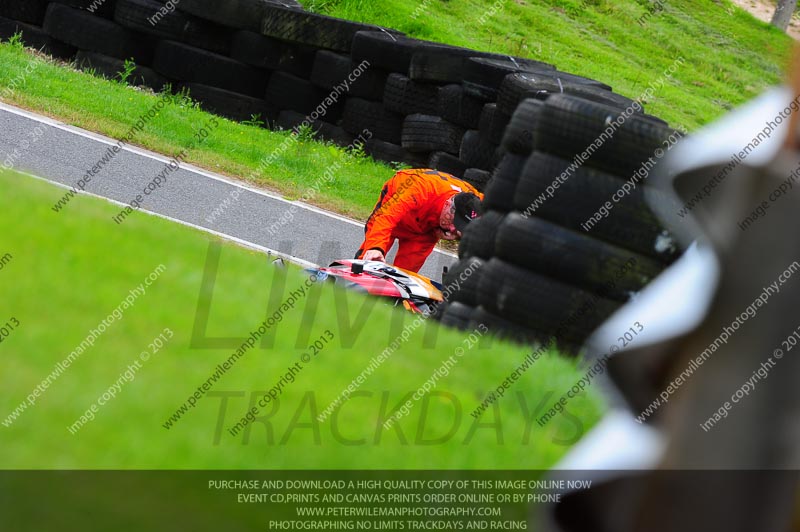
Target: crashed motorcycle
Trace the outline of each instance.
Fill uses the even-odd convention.
[[[442,285],[422,275],[393,266],[384,262],[356,259],[337,260],[327,267],[307,268],[306,271],[317,276],[320,281],[327,281],[346,288],[386,299],[394,306],[401,306],[410,312],[428,315],[434,313],[443,300]]]

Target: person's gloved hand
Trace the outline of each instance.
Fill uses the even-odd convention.
[[[370,261],[370,260],[375,261],[385,262],[385,257],[383,253],[379,250],[372,249],[365,252],[362,259]]]

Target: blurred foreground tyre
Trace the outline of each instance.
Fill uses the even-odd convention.
[[[476,168],[470,168],[463,174],[463,179],[471,184],[479,191],[483,192],[487,184],[491,177],[491,172]]]
[[[496,257],[483,266],[479,289],[479,303],[494,314],[547,336],[554,335],[557,340],[572,344],[581,344],[589,334],[619,307],[621,303],[609,300],[576,287],[510,264]]]
[[[506,154],[496,168],[493,173],[492,177],[487,185],[483,204],[483,208],[505,212],[513,211],[515,191],[521,174],[526,162],[526,158],[522,156],[510,154]]]
[[[505,130],[501,146],[510,153],[520,155],[529,155],[533,149],[533,127],[540,120],[545,105],[542,101],[534,99],[527,99],[521,102],[513,114],[509,123]]]
[[[553,95],[546,102],[541,117],[534,126],[534,145],[536,149],[571,159],[601,141],[601,145],[594,150],[587,164],[627,179],[634,177],[644,180],[657,162],[660,149],[663,156],[669,146],[668,141],[679,135],[676,131],[644,116],[628,113],[614,107],[564,94]]]
[[[548,154],[536,151],[527,160],[514,195],[514,207],[521,212],[549,220],[567,228],[588,233],[595,237],[668,263],[675,259],[678,253],[677,247],[646,203],[643,187],[637,187],[615,204],[610,201],[624,183],[624,179]],[[606,209],[606,202],[611,203],[612,209]]]
[[[524,344],[530,344],[534,342],[546,340],[542,334],[488,312],[484,307],[480,306],[472,311],[470,322],[468,324],[467,329],[472,330],[476,329],[483,325],[487,327],[493,336],[506,340]]]
[[[462,330],[467,330],[474,311],[473,307],[460,302],[451,302],[446,304],[442,313],[440,320],[442,324]]]
[[[470,257],[461,260],[451,266],[443,277],[443,282],[447,295],[448,301],[457,301],[472,306],[478,305],[478,286],[480,278],[480,272],[485,263],[483,259],[476,257]]]
[[[497,231],[495,247],[496,256],[508,262],[606,297],[623,302],[627,301],[633,293],[640,290],[664,269],[662,264],[652,259],[535,217],[524,218],[520,213],[510,213],[505,218]]]
[[[460,258],[473,257],[479,257],[488,260],[494,255],[495,249],[495,242],[497,231],[506,214],[498,211],[488,211],[483,214],[477,219],[471,222],[467,227],[460,241],[458,253]]]

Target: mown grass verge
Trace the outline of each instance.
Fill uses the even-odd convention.
[[[551,353],[540,359],[476,422],[469,413],[524,360],[530,349],[482,339],[479,345],[469,349],[462,333],[425,322],[359,386],[359,392],[322,423],[315,419],[413,319],[411,314],[389,308],[376,299],[334,290],[330,285],[316,287],[266,333],[272,345],[257,345],[240,359],[168,430],[163,424],[243,341],[233,339],[216,348],[191,347],[209,246],[221,246],[219,267],[211,298],[205,338],[246,338],[307,276],[295,268],[287,271],[282,293],[281,276],[262,254],[218,241],[210,235],[149,215],[137,212],[121,227],[110,221],[116,206],[89,196],[75,198],[76,208],[57,215],[49,208],[64,189],[17,173],[0,175],[0,256],[11,255],[0,271],[0,323],[15,319],[19,324],[0,344],[0,436],[3,442],[0,468],[260,469],[283,468],[547,469],[598,420],[604,405],[595,388],[568,402],[567,411],[542,427],[534,420],[585,374],[577,362]],[[285,387],[278,401],[258,412],[267,417],[234,436],[226,431],[250,408],[256,390],[268,391],[326,329],[335,337]],[[146,290],[15,419],[8,417],[61,362],[160,264],[163,270]],[[419,401],[395,428],[382,429],[381,412],[392,412],[460,347],[466,352],[427,398]],[[174,334],[90,420],[72,432],[69,428],[112,386],[167,327]]]

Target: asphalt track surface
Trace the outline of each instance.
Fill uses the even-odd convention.
[[[141,210],[155,214],[288,259],[303,265],[315,264],[326,265],[336,259],[351,258],[363,239],[363,223],[330,213],[303,203],[289,201],[274,194],[208,171],[183,163],[180,168],[167,176],[166,183],[144,199]],[[12,161],[15,169],[67,187],[64,192],[75,185],[82,176],[98,162],[116,140],[61,123],[56,120],[0,103],[0,165],[7,160]],[[108,199],[121,205],[142,194],[143,189],[164,170],[170,159],[162,155],[124,144],[122,150],[85,186],[85,192]],[[456,262],[455,254],[435,250],[420,272],[438,281],[441,277],[442,267]],[[293,209],[294,213],[291,223],[279,224],[273,236],[267,229]],[[78,204],[70,203],[57,215],[65,216],[79,208]],[[230,205],[216,217],[210,216],[227,198]],[[23,149],[25,138],[29,144]]]

